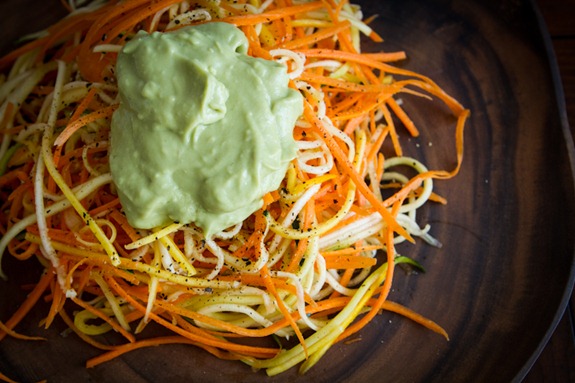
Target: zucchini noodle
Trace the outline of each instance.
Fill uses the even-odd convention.
[[[90,368],[141,345],[137,335],[149,325],[168,327],[180,341],[217,349],[218,354],[275,375],[300,364],[300,373],[314,366],[334,343],[350,338],[386,307],[396,264],[405,263],[417,266],[417,261],[398,254],[395,245],[418,238],[433,246],[441,246],[427,224],[418,222],[418,209],[432,201],[445,202],[434,191],[434,179],[448,179],[458,174],[463,154],[463,129],[469,112],[428,78],[391,64],[406,57],[403,52],[361,52],[361,40],[382,40],[364,20],[360,7],[343,0],[310,1],[242,0],[198,1],[157,0],[93,1],[68,1],[69,15],[54,26],[30,37],[26,44],[0,59],[0,69],[6,74],[0,85],[0,194],[0,257],[12,256],[20,260],[36,258],[45,271],[39,284],[51,305],[45,322],[50,324],[59,312],[64,319],[74,312],[72,327],[84,340],[117,331],[120,340],[86,363]],[[287,68],[291,86],[303,95],[305,110],[293,130],[298,151],[279,188],[263,197],[263,206],[244,221],[208,238],[196,225],[176,222],[149,230],[131,228],[123,212],[109,168],[110,118],[118,104],[114,62],[123,45],[140,30],[166,32],[185,26],[220,20],[234,24],[249,38],[249,55],[279,62]],[[402,108],[411,96],[442,101],[453,113],[453,126],[444,127],[454,142],[452,170],[431,170],[419,160],[404,155],[398,136],[421,134]],[[395,311],[447,337],[442,327],[392,303]],[[283,344],[249,346],[237,341],[238,337],[265,338],[273,336]],[[31,308],[36,302],[30,297],[22,306]],[[17,323],[16,319],[5,322],[10,331]],[[7,334],[0,330],[0,340]]]

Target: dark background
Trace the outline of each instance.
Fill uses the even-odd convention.
[[[575,24],[573,20],[575,13],[575,0],[537,0],[536,2],[547,25],[552,41],[563,84],[568,117],[572,134],[575,134]],[[575,295],[572,295],[568,306],[552,337],[535,364],[525,379],[523,383],[546,383],[575,382],[575,335],[574,331]]]

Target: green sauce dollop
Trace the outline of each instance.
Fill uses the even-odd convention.
[[[231,24],[213,22],[166,33],[139,33],[132,41],[128,42],[118,56],[116,70],[121,104],[112,117],[110,160],[111,171],[123,208],[131,225],[138,228],[152,228],[172,222],[196,223],[208,236],[242,221],[259,208],[266,193],[278,188],[296,151],[292,129],[303,108],[302,95],[288,87],[289,80],[285,66],[275,62],[247,56],[248,41],[242,32]]]

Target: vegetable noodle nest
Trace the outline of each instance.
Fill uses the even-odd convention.
[[[406,263],[418,267],[417,261],[396,253],[398,243],[420,239],[437,247],[440,243],[429,234],[429,226],[417,222],[417,210],[429,201],[446,203],[433,189],[433,179],[449,179],[458,173],[463,155],[463,130],[469,112],[429,78],[389,64],[406,58],[404,52],[363,53],[360,44],[362,37],[381,42],[358,7],[343,0],[236,0],[226,1],[127,0],[123,1],[94,1],[80,8],[73,0],[66,4],[71,14],[45,31],[30,37],[28,42],[0,59],[0,130],[2,137],[0,148],[0,253],[21,260],[36,258],[45,270],[21,306],[0,325],[0,340],[7,335],[30,340],[13,329],[40,300],[47,300],[51,306],[41,325],[48,327],[58,316],[82,339],[103,352],[85,363],[91,368],[137,348],[169,343],[192,344],[222,359],[237,360],[273,376],[298,365],[302,374],[311,368],[334,343],[349,339],[383,310],[399,313],[447,337],[441,326],[388,299],[396,265]],[[263,196],[263,206],[239,224],[207,238],[195,224],[174,223],[151,230],[138,230],[127,224],[108,166],[110,119],[118,105],[114,62],[123,45],[140,30],[165,31],[217,20],[236,25],[249,38],[249,55],[279,62],[287,67],[291,87],[304,95],[303,110],[292,133],[299,149],[278,189]],[[420,133],[403,109],[401,95],[441,100],[453,114],[453,169],[430,170],[418,160],[403,155],[397,129],[416,137]],[[152,321],[170,330],[172,335],[142,339],[138,336]],[[280,340],[276,347],[247,345],[240,339],[270,337]],[[114,331],[121,335],[113,346],[99,336]]]

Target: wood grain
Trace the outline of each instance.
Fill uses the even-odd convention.
[[[469,1],[419,0],[364,1],[366,14],[379,13],[375,26],[385,38],[385,50],[407,49],[409,58],[405,65],[433,78],[473,110],[462,171],[453,182],[437,184],[438,191],[449,199],[448,206],[432,206],[419,217],[433,226],[433,233],[445,244],[442,249],[402,246],[400,250],[422,262],[428,271],[420,276],[398,273],[391,298],[441,323],[451,335],[450,342],[403,319],[384,313],[361,333],[361,341],[346,345],[338,344],[304,378],[293,371],[271,379],[240,364],[220,361],[193,348],[179,346],[140,350],[93,369],[84,369],[83,362],[98,352],[71,335],[63,337],[65,327],[59,321],[46,331],[37,324],[45,314],[42,307],[32,313],[18,329],[21,333],[48,337],[49,342],[31,343],[8,338],[0,343],[0,370],[21,381],[36,381],[46,378],[50,381],[209,382],[362,382],[507,382],[523,378],[530,366],[529,361],[555,320],[571,275],[575,207],[572,174],[567,162],[569,148],[564,144],[550,70],[529,3],[513,0]],[[414,119],[423,124],[425,136],[406,145],[428,163],[445,165],[454,147],[440,127],[451,121],[444,110],[429,106],[426,100],[404,100]],[[572,370],[556,367],[562,364],[571,366],[569,348],[560,347],[570,323],[564,319],[557,328],[558,339],[554,337],[526,379],[541,382],[573,381]],[[13,309],[12,305],[25,294],[14,279],[0,283],[0,319],[5,319]],[[27,265],[12,265],[7,270],[25,273]],[[17,28],[30,20],[22,18],[10,24]],[[2,22],[14,13],[0,12]],[[31,6],[48,2],[25,0]],[[111,333],[104,341],[118,341]]]

